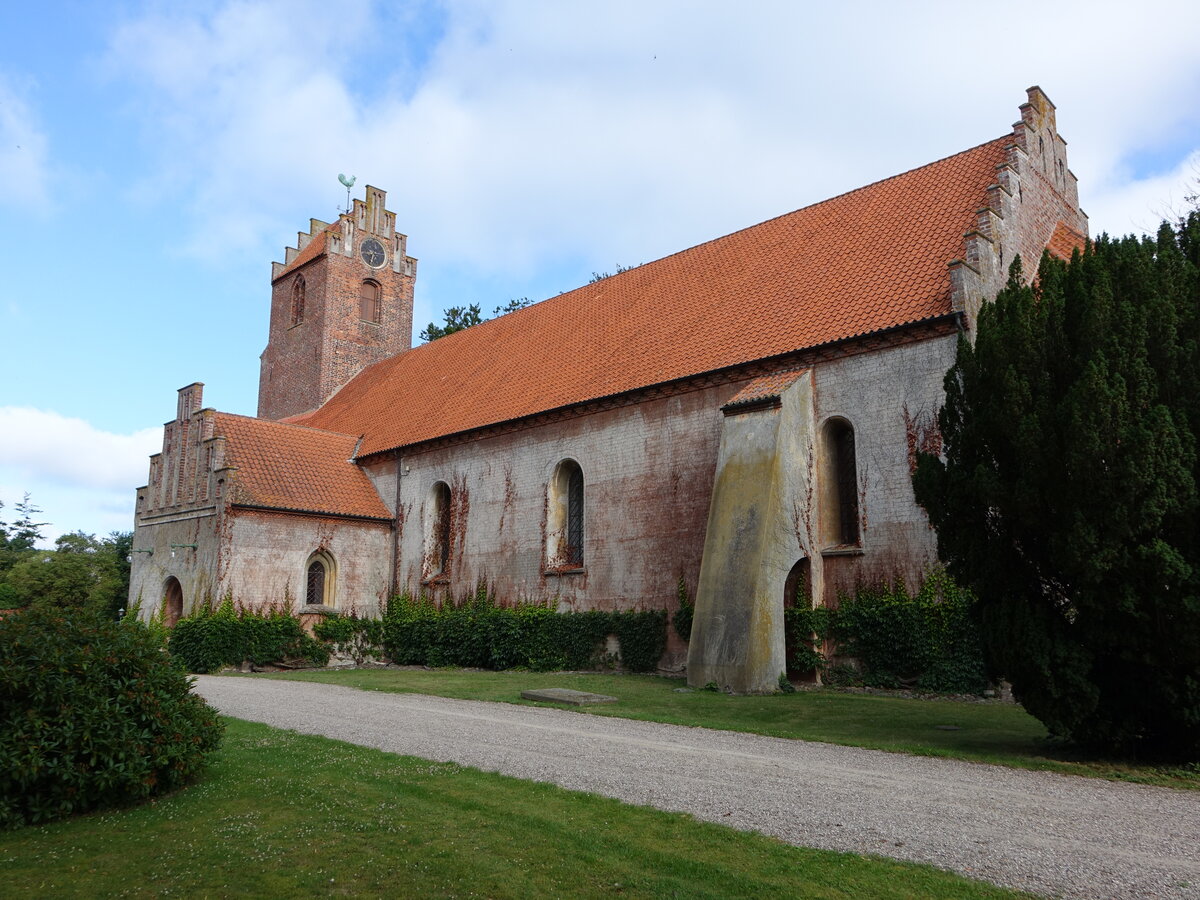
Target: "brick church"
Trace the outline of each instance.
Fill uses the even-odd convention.
[[[935,560],[935,537],[914,498],[909,478],[917,450],[939,447],[935,418],[959,333],[970,333],[979,305],[1000,290],[1017,253],[1031,272],[1044,250],[1064,256],[1086,241],[1087,225],[1049,98],[1033,86],[1011,131],[963,152],[595,282],[424,345],[411,347],[415,264],[382,191],[372,187],[332,224],[315,220],[273,267],[269,335],[262,357],[257,418],[204,408],[201,383],[184,387],[145,486],[137,490],[131,601],[171,622],[200,604],[229,595],[247,605],[284,601],[296,609],[377,615],[387,597],[402,591],[456,599],[485,579],[502,599],[550,602],[560,610],[676,608],[680,580],[697,605],[690,644],[671,634],[664,666],[687,666],[690,681],[745,691],[773,689],[784,666],[783,608],[793,602],[830,603],[857,584],[902,576],[915,583]]]

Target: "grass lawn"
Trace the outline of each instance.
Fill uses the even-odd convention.
[[[930,868],[863,856],[795,848],[767,838],[586,794],[369,749],[230,719],[225,742],[201,781],[153,804],[0,833],[0,883],[4,897],[309,897],[322,896],[417,897],[606,897],[1005,898],[1019,895]]]
[[[1200,767],[1165,768],[1114,761],[1084,760],[1047,740],[1045,727],[1015,704],[910,699],[819,690],[759,696],[734,696],[702,691],[679,693],[684,681],[656,676],[413,669],[319,670],[264,676],[334,683],[368,690],[430,694],[448,697],[529,704],[520,698],[521,690],[557,686],[616,696],[620,702],[581,708],[583,714],[631,718],[857,746],[1190,789],[1200,789]]]

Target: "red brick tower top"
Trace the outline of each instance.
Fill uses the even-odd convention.
[[[352,209],[330,224],[312,218],[309,231],[299,233],[296,247],[287,247],[284,262],[273,262],[269,339],[261,358],[258,417],[278,420],[315,409],[365,366],[410,348],[416,260],[406,255],[406,236],[395,230],[395,214],[385,209],[386,193],[367,185],[365,200],[355,198]]]

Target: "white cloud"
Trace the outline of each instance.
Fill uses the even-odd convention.
[[[99,429],[84,420],[28,407],[0,406],[0,467],[23,478],[60,484],[65,487],[102,490],[113,489],[130,491],[145,480],[148,470],[148,456],[161,448],[161,428],[144,429],[132,434],[116,434]]]
[[[30,210],[37,210],[47,200],[47,138],[40,128],[35,115],[13,84],[0,75],[0,204]]]
[[[1056,102],[1086,207],[1094,214],[1128,185],[1128,159],[1168,138],[1191,134],[1200,147],[1200,55],[1192,38],[1200,29],[1200,5],[1147,0],[1134,18],[1097,15],[1087,4],[1019,4],[1003,11],[950,4],[863,3],[840,7],[760,2],[751,16],[726,4],[686,2],[452,2],[436,8],[444,17],[437,46],[414,50],[401,27],[388,29],[386,4],[292,4],[238,0],[219,5],[213,14],[165,13],[132,22],[118,33],[109,62],[145,91],[147,137],[161,146],[160,164],[146,194],[182,190],[192,211],[192,250],[218,257],[237,247],[256,258],[307,219],[315,196],[337,200],[336,173],[343,170],[387,189],[415,254],[436,265],[489,273],[526,274],[567,258],[603,265],[644,261],[998,136],[1011,125],[1026,86],[1039,82]]]
[[[1093,193],[1093,198],[1084,211],[1089,213],[1091,230],[1095,236],[1106,230],[1115,237],[1130,233],[1154,234],[1163,220],[1175,221],[1193,207],[1186,198],[1200,193],[1200,149],[1197,149],[1169,172],[1142,178],[1112,179]]]
[[[62,533],[77,530],[103,535],[115,530],[133,529],[134,488],[146,481],[149,455],[161,449],[162,428],[145,429],[131,434],[117,434],[100,429],[83,420],[29,407],[5,406],[0,408],[0,499],[5,505],[0,518],[12,519],[12,505],[28,492],[33,503],[44,511],[39,518],[51,523],[44,531],[49,542]]]

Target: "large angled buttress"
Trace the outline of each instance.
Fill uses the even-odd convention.
[[[798,557],[810,557],[815,531],[814,510],[809,508],[816,462],[812,372],[805,370],[755,379],[723,407],[724,419],[700,573],[688,658],[688,683],[699,688],[710,683],[737,693],[774,692],[785,667],[783,600],[786,580]]]

